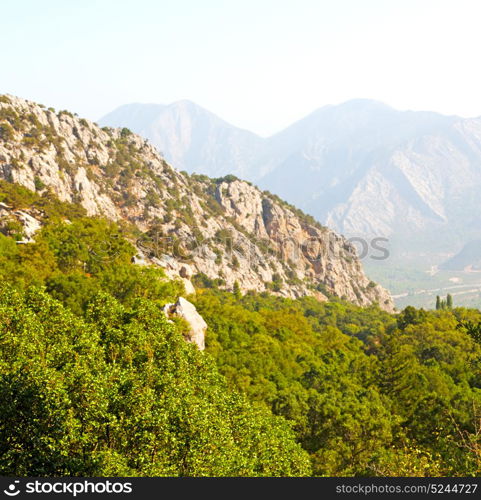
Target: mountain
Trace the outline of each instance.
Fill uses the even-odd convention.
[[[187,288],[192,289],[191,280],[212,281],[228,289],[267,291],[287,297],[311,295],[323,300],[331,294],[363,306],[378,302],[384,309],[393,310],[392,301],[388,292],[365,276],[353,245],[343,238],[278,198],[234,177],[211,179],[203,175],[189,175],[173,169],[149,142],[126,129],[100,128],[87,120],[79,118],[66,111],[57,112],[13,96],[0,96],[0,179],[21,185],[41,194],[80,204],[90,216],[100,215],[134,227],[139,264],[154,264],[163,267],[170,276],[184,279]]]
[[[481,226],[478,215],[481,209],[481,199],[477,194],[481,186],[481,119],[466,119],[429,112],[399,111],[377,101],[357,99],[339,105],[322,107],[274,136],[256,142],[249,162],[246,156],[241,170],[244,177],[273,192],[309,213],[328,226],[349,236],[358,235],[365,237],[381,236],[390,238],[400,253],[416,252],[420,254],[458,251],[462,243],[481,236]],[[224,168],[220,169],[215,156],[211,160],[205,153],[197,163],[191,158],[183,166],[210,175],[239,172],[234,159],[223,158]],[[148,121],[147,115],[143,121],[138,113],[135,120],[119,119],[113,124],[131,127],[137,132],[144,133],[140,124]],[[164,137],[176,137],[170,124],[164,122],[158,126]],[[190,141],[195,142],[203,132],[201,128],[190,128]],[[148,136],[159,146],[151,130]],[[105,117],[101,123],[109,123],[113,118]],[[217,137],[211,130],[210,139]],[[164,142],[161,147],[169,152]],[[242,149],[239,144],[233,151]]]
[[[216,177],[228,174],[234,174],[240,177],[245,177],[250,166],[255,160],[263,143],[261,138],[250,132],[234,127],[203,108],[185,99],[168,105],[148,104],[129,104],[120,107],[98,121],[101,126],[126,127],[146,138],[160,150],[166,159],[180,170],[191,172],[206,173],[211,176]]]
[[[441,264],[440,268],[444,270],[461,271],[467,268],[473,271],[481,271],[481,240],[476,241],[471,241],[464,246],[461,251]]]
[[[449,117],[427,112],[400,112],[379,103],[361,100],[319,110],[271,139],[276,144],[293,144],[273,171],[260,181],[261,185],[288,199],[330,226],[348,235],[385,236],[407,241],[425,239],[427,248],[431,250],[456,232],[468,232],[481,229],[476,217],[481,205],[476,193],[481,185],[481,121]]]

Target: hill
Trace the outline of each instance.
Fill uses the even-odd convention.
[[[3,96],[0,100],[0,178],[19,184],[38,193],[50,192],[61,200],[80,204],[88,215],[103,215],[115,221],[131,224],[135,229],[139,262],[146,261],[163,267],[170,276],[184,278],[191,290],[190,278],[216,280],[231,291],[237,282],[241,290],[269,291],[288,297],[314,295],[322,300],[331,294],[361,305],[376,303],[389,310],[393,307],[389,294],[365,276],[353,246],[343,238],[268,192],[262,192],[248,183],[232,177],[213,179],[203,176],[191,176],[173,169],[152,145],[127,129],[103,129],[66,111],[58,112],[12,96]]]

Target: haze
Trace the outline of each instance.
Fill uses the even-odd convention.
[[[14,94],[61,109],[66,108],[94,120],[122,104],[133,102],[167,103],[189,98],[236,125],[265,136],[274,133],[318,107],[360,97],[380,100],[400,109],[425,109],[464,116],[481,116],[481,72],[479,65],[481,3],[475,0],[453,1],[318,1],[241,1],[189,0],[161,1],[140,0],[136,2],[106,0],[74,2],[51,0],[39,1],[3,2],[0,23],[0,40],[2,48],[0,92]]]

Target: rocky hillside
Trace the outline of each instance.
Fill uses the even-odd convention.
[[[59,112],[13,96],[0,96],[0,178],[42,193],[49,192],[63,201],[77,202],[83,206],[89,215],[102,215],[135,227],[138,263],[152,263],[162,266],[173,277],[181,276],[189,287],[191,278],[203,281],[215,280],[221,286],[232,289],[238,285],[241,290],[270,291],[284,296],[295,297],[310,294],[322,299],[331,294],[362,305],[378,302],[384,309],[392,310],[390,294],[365,276],[352,244],[266,191],[262,192],[248,183],[231,177],[212,179],[205,176],[189,176],[172,168],[152,145],[127,129],[101,128],[64,110]]]
[[[249,161],[240,163],[238,151],[244,151],[240,144],[231,147],[232,154],[223,156],[221,169],[216,158],[215,132],[211,129],[209,151],[204,151],[201,159],[188,144],[195,143],[202,131],[195,127],[195,120],[189,117],[193,111],[186,107],[178,111],[183,123],[191,123],[191,128],[173,126],[168,122],[162,122],[162,141],[158,142],[156,121],[141,107],[136,108],[135,122],[120,110],[104,118],[104,123],[114,120],[116,125],[131,127],[165,149],[168,158],[174,144],[180,168],[207,174],[224,175],[231,173],[241,176],[278,195],[302,209],[330,227],[348,236],[357,235],[365,237],[381,236],[390,238],[400,254],[417,252],[420,256],[429,254],[435,263],[443,260],[445,253],[457,253],[466,243],[481,238],[481,228],[478,215],[481,210],[481,199],[478,195],[481,185],[481,119],[468,119],[429,112],[398,111],[382,103],[364,99],[356,99],[339,105],[322,107],[274,136],[256,142]]]

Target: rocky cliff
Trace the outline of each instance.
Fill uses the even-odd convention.
[[[188,106],[177,103],[159,108],[154,105],[134,105],[121,107],[103,118],[103,123],[130,127],[163,149],[168,159],[174,157],[179,168],[215,176],[233,174],[254,182],[311,214],[331,228],[349,236],[388,237],[397,256],[390,264],[396,267],[403,255],[417,255],[419,263],[427,267],[445,259],[445,254],[460,251],[464,244],[481,238],[479,219],[481,199],[478,195],[481,185],[481,118],[470,119],[420,111],[399,111],[379,102],[363,99],[356,99],[334,106],[322,107],[272,137],[263,139],[253,136],[247,141],[241,131],[219,119],[213,120],[209,112],[193,105]],[[228,130],[229,148],[219,148]],[[202,150],[193,146],[203,144]]]
[[[48,192],[62,200],[80,203],[90,215],[101,215],[136,227],[139,263],[153,263],[164,267],[170,276],[181,277],[189,284],[192,277],[198,280],[215,280],[221,286],[231,289],[238,285],[241,290],[267,291],[289,297],[296,297],[308,294],[322,299],[331,294],[361,305],[366,305],[376,302],[389,311],[393,308],[389,293],[365,277],[353,246],[341,237],[271,194],[230,176],[218,179],[178,172],[167,163],[153,146],[127,129],[100,128],[95,124],[64,111],[59,112],[13,96],[0,96],[0,178],[20,184],[36,192]]]

